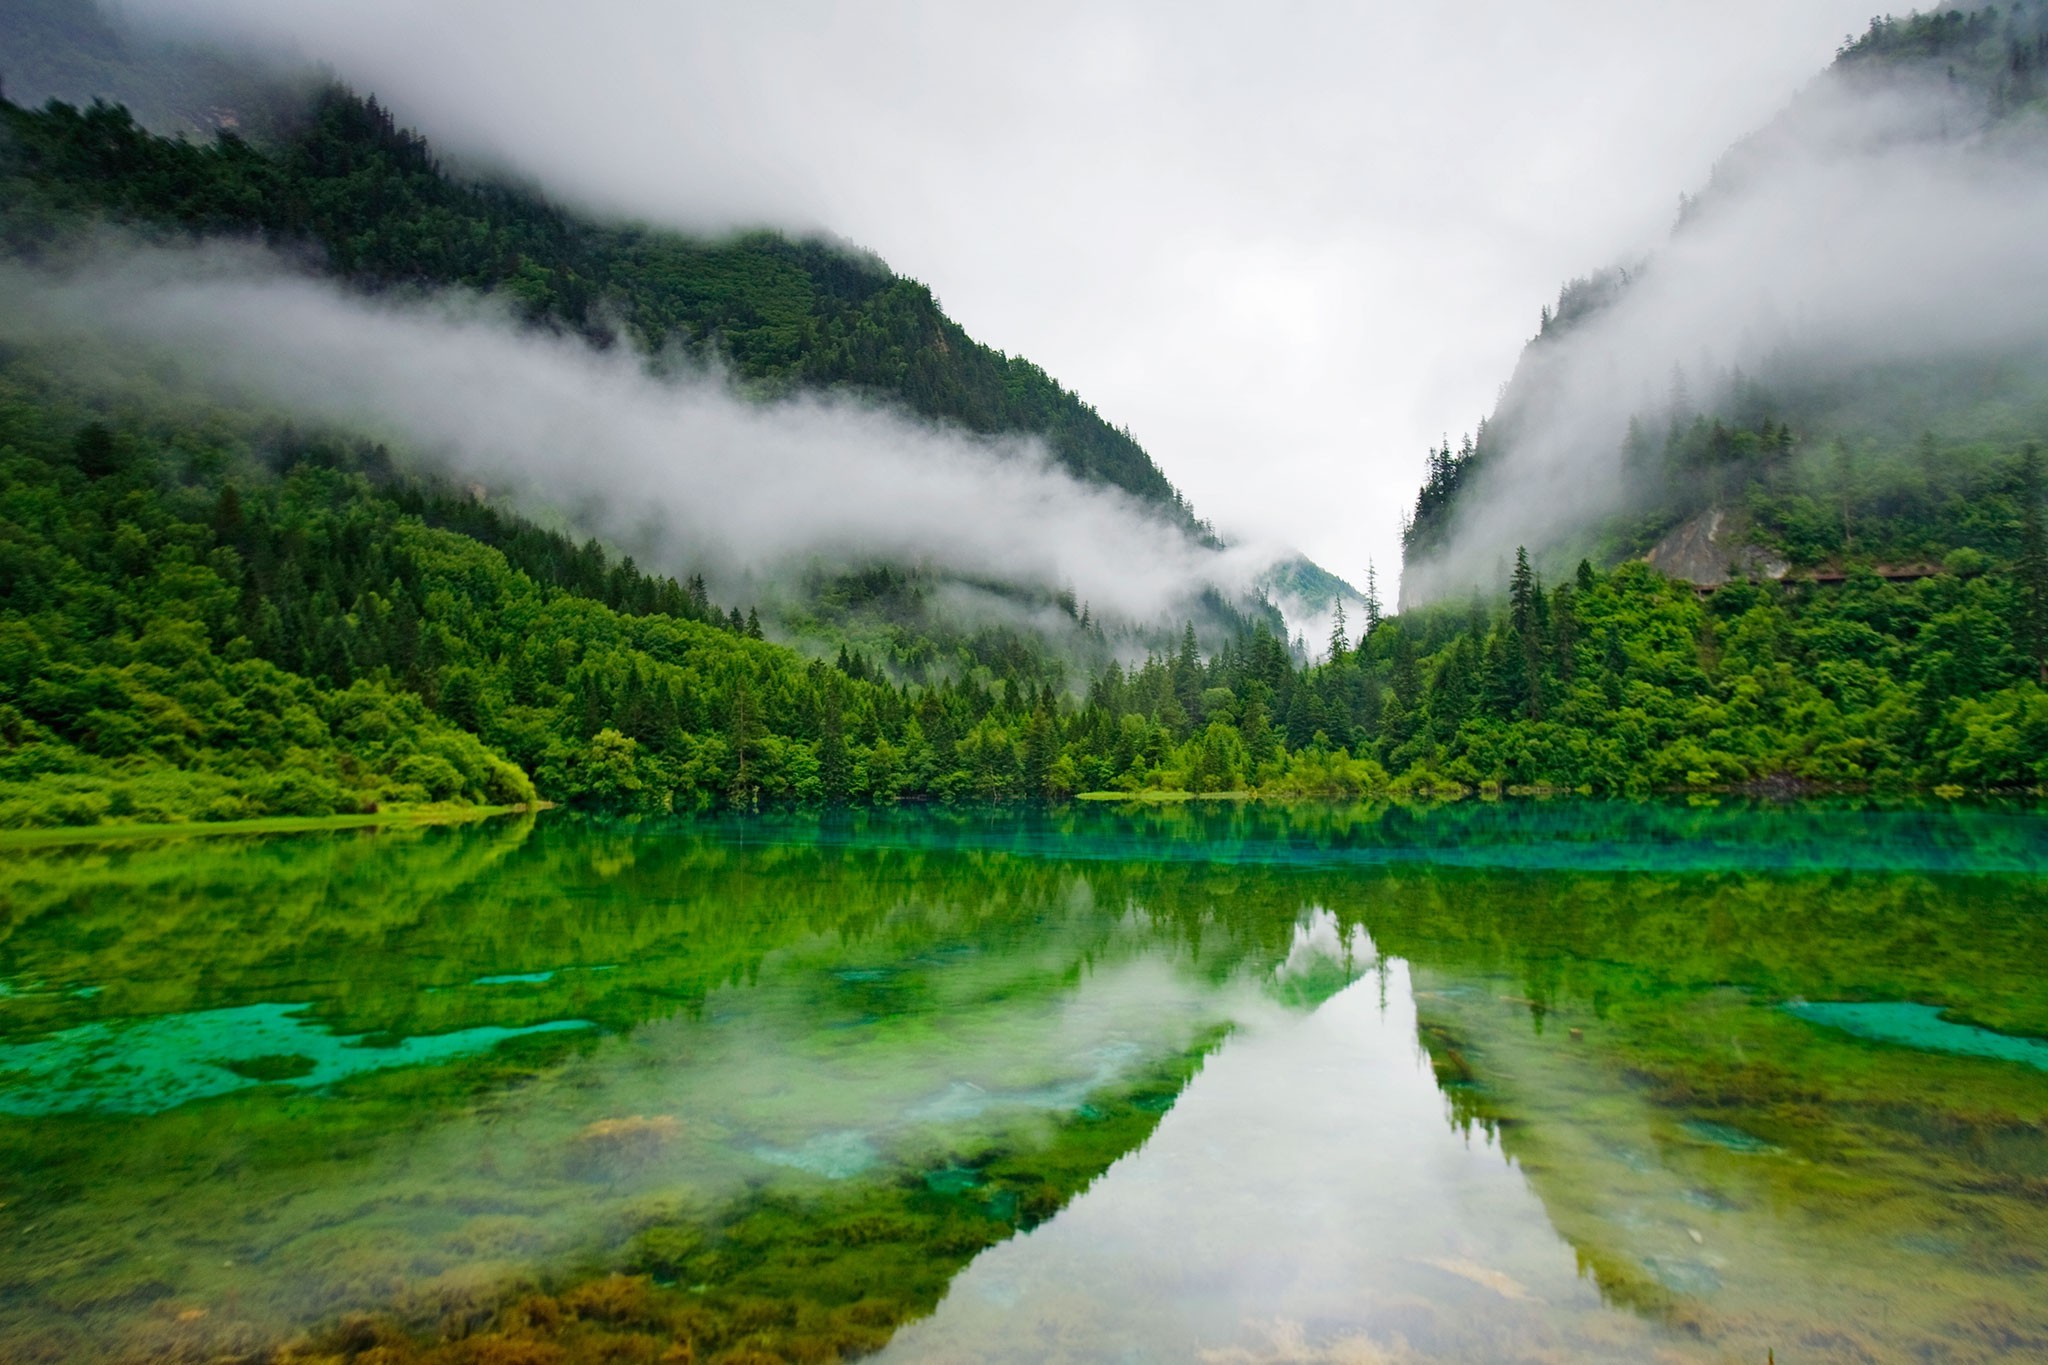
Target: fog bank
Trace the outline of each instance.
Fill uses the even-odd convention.
[[[1786,419],[1786,395],[1818,394],[1837,381],[1887,365],[1973,365],[1993,383],[1972,401],[2008,399],[2048,383],[2048,258],[2040,236],[2048,218],[2048,136],[2037,119],[1991,122],[1981,93],[1945,80],[1851,70],[1818,80],[1785,115],[1726,157],[1708,189],[1662,249],[1633,269],[1613,299],[1531,343],[1488,426],[1485,459],[1466,482],[1446,548],[1408,567],[1402,595],[1411,604],[1480,587],[1497,591],[1496,566],[1519,545],[1553,546],[1627,505],[1633,495],[1622,449],[1633,417],[1660,448],[1671,420],[1729,415],[1739,387],[1760,380]]]
[[[821,565],[926,564],[988,583],[1070,590],[1097,615],[1140,625],[1177,623],[1205,587],[1240,599],[1279,552],[1251,547],[1209,549],[1122,492],[1084,484],[1057,468],[1037,439],[989,439],[920,422],[848,397],[813,394],[762,402],[743,395],[721,374],[677,361],[654,375],[642,357],[520,327],[497,305],[462,293],[396,301],[356,297],[247,250],[129,251],[60,280],[13,267],[0,277],[0,338],[20,343],[87,339],[135,349],[223,396],[392,442],[441,472],[544,515],[552,511],[670,573],[700,572],[727,590]]]
[[[1872,11],[1857,0],[1470,0],[1461,6],[1312,4],[1284,8],[1062,0],[1026,7],[883,0],[853,6],[803,0],[732,6],[628,0],[579,7],[518,0],[124,0],[124,12],[182,34],[287,44],[376,95],[447,154],[508,166],[575,204],[705,232],[752,225],[830,229],[932,286],[952,316],[983,342],[1032,359],[1140,440],[1201,512],[1290,544],[1357,584],[1371,559],[1391,591],[1399,513],[1412,502],[1427,442],[1490,404],[1544,301],[1569,274],[1649,246],[1728,141],[1767,118]]]

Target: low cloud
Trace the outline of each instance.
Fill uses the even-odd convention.
[[[1968,365],[1996,379],[1975,410],[1985,417],[2048,381],[2048,255],[2040,246],[2048,209],[2048,141],[2038,118],[1992,122],[1980,91],[1907,73],[1837,71],[1818,81],[1778,120],[1725,158],[1709,188],[1664,248],[1637,267],[1612,301],[1531,344],[1488,427],[1486,463],[1476,467],[1445,548],[1407,567],[1403,597],[1412,602],[1497,584],[1495,567],[1519,545],[1554,545],[1628,504],[1632,494],[1621,453],[1631,417],[1661,443],[1677,388],[1691,410],[1727,415],[1743,378],[1764,381],[1783,419],[1789,402],[1826,435],[1869,433],[1914,416],[1865,397],[1830,409],[1816,399],[1848,392],[1843,382],[1885,366]],[[1988,429],[1950,435],[2002,439],[2014,433]]]
[[[1272,549],[1206,547],[1125,493],[1084,484],[1057,468],[1038,439],[988,439],[918,421],[848,396],[812,394],[761,402],[740,393],[723,374],[678,361],[653,374],[643,357],[521,327],[492,301],[457,293],[398,301],[357,297],[249,250],[129,250],[61,279],[15,268],[0,279],[0,335],[17,342],[89,339],[142,353],[222,396],[393,442],[450,476],[601,535],[669,573],[700,571],[727,589],[792,576],[816,565],[924,564],[987,584],[1070,591],[1098,615],[1144,627],[1178,622],[1205,588],[1241,599],[1279,554]]]
[[[1355,583],[1372,560],[1391,591],[1399,511],[1411,502],[1425,444],[1491,402],[1544,295],[1587,262],[1635,253],[1662,234],[1676,190],[1696,183],[1729,140],[1769,115],[1872,10],[1856,0],[1468,0],[1460,5],[1163,5],[1134,0],[974,6],[935,0],[698,4],[629,0],[576,6],[504,0],[122,0],[122,14],[186,38],[281,45],[332,67],[461,164],[503,165],[583,209],[713,234],[737,226],[829,230],[875,250],[895,268],[929,284],[970,335],[1036,362],[1139,439],[1201,512],[1299,548]]]

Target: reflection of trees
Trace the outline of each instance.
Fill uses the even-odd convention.
[[[1845,1358],[1987,1358],[1985,1326],[2011,1340],[2048,1340],[2048,1321],[2030,1267],[2048,1231],[2041,1195],[2048,1079],[2025,1067],[1873,1046],[1808,1024],[1775,1007],[1784,997],[1914,999],[1951,1004],[1960,1015],[2036,1031],[2048,1023],[2048,993],[2035,970],[2048,930],[2029,910],[2039,882],[2018,876],[1816,874],[1521,874],[1413,869],[1372,879],[1358,907],[1383,949],[1417,962],[1418,1034],[1456,1128],[1494,1143],[1518,1164],[1601,1292],[1742,1359],[1825,1330]],[[1925,1246],[1969,1251],[1932,1281]],[[1874,1301],[1888,1305],[1880,1321],[1858,1308]]]
[[[1072,990],[1083,973],[1160,949],[1220,974],[1290,932],[1294,906],[1273,894],[1270,934],[1200,912],[1187,867],[1156,883],[1140,865],[1075,864],[1004,853],[737,841],[683,822],[544,821],[388,836],[172,844],[35,861],[36,913],[15,920],[8,951],[60,973],[174,975],[122,999],[116,1010],[185,1008],[277,993],[317,998],[338,1026],[403,1032],[576,1013],[617,1027],[700,1006],[718,986],[763,981],[800,1032],[870,1008],[954,1020],[979,1030]],[[974,1124],[959,1148],[907,1151],[858,1179],[705,1202],[694,1191],[619,1207],[608,1189],[601,1238],[538,1288],[488,1266],[466,1282],[320,1288],[342,1304],[389,1308],[317,1339],[333,1355],[436,1359],[442,1336],[476,1342],[475,1359],[635,1359],[650,1339],[816,1360],[874,1348],[906,1317],[930,1311],[953,1273],[983,1248],[1052,1214],[1149,1134],[1218,1034],[1212,1030],[1090,1093],[1082,1112]],[[428,1155],[436,1126],[515,1144],[504,1101],[535,1076],[536,1050],[523,1046],[468,1063],[366,1078],[316,1121],[257,1093],[155,1116],[147,1128],[85,1121],[61,1158],[25,1126],[3,1135],[14,1161],[37,1164],[68,1205],[60,1217],[84,1239],[135,1230],[133,1209],[152,1209],[143,1242],[158,1250],[155,1230],[260,1207],[290,1230],[315,1205],[356,1209],[350,1184],[422,1209],[423,1229],[482,1188]],[[204,1340],[270,1340],[304,1309],[274,1282],[303,1257],[381,1257],[375,1196],[353,1218],[275,1241],[277,1265],[252,1280],[242,1305],[189,1326],[137,1309],[133,1329],[168,1356]],[[691,1121],[625,1110],[560,1134],[535,1121],[539,1142],[567,1142],[572,1177],[600,1182],[669,1142]],[[99,1293],[133,1258],[71,1264],[8,1311],[0,1334],[31,1345],[53,1330],[62,1296]],[[546,982],[464,990],[477,976],[580,967]],[[467,1236],[516,1245],[530,1219],[484,1219]],[[928,1038],[914,1025],[865,1045],[879,1060]],[[51,1338],[51,1360],[87,1353],[86,1338]],[[218,1166],[236,1172],[233,1192],[189,1172]],[[197,1296],[208,1270],[167,1278]],[[1156,896],[1182,919],[1137,910]]]
[[[1213,981],[1283,961],[1310,906],[1432,979],[1479,983],[1469,1000],[1421,999],[1421,1038],[1456,1122],[1522,1160],[1557,1225],[1609,1293],[1666,1315],[1691,1311],[1590,1196],[1642,1175],[1573,1104],[1592,1096],[1654,1172],[1701,1158],[1672,1135],[1687,1117],[1722,1122],[1790,1149],[1887,1151],[1886,1197],[1906,1201],[1937,1178],[2005,1227],[2030,1175],[1953,1152],[2031,1152],[2020,1130],[2045,1118],[2036,1091],[1927,1087],[1924,1070],[1850,1068],[1855,1048],[1757,1003],[1792,995],[1935,1000],[1983,1024],[2040,1030],[2048,1015],[2032,965],[2048,958],[2048,924],[2029,912],[2034,878],[1940,871],[1945,864],[2025,865],[2035,843],[2027,826],[1992,812],[1751,811],[1568,804],[1445,808],[1216,806],[998,814],[958,811],[804,819],[614,822],[555,816],[444,829],[86,847],[6,854],[0,945],[16,978],[106,984],[102,996],[17,998],[9,1018],[31,1027],[274,999],[311,999],[336,1028],[405,1034],[578,1016],[615,1030],[701,1008],[717,989],[767,980],[807,1023],[867,1014],[984,1021],[1055,998],[1086,971],[1157,953]],[[760,1195],[682,1216],[648,1214],[574,1276],[521,1300],[491,1280],[457,1303],[427,1294],[364,1338],[404,1358],[451,1313],[510,1354],[542,1342],[580,1358],[648,1337],[821,1355],[869,1348],[931,1302],[980,1248],[1053,1211],[1145,1136],[1199,1059],[1200,1046],[1090,1100],[1091,1115],[1012,1142],[930,1155],[931,1171],[892,1168],[804,1203]],[[351,1121],[370,1147],[530,1079],[538,1052],[520,1048],[437,1073],[392,1073],[351,1093]],[[254,1100],[244,1106],[245,1168],[285,1180],[303,1159],[289,1131],[262,1127]],[[110,1135],[50,1171],[67,1190],[97,1188],[134,1139]],[[165,1116],[148,1141],[166,1151],[213,1154],[219,1137],[197,1111]],[[1873,845],[1906,873],[1770,871]],[[549,974],[513,988],[470,987],[477,976]],[[1756,1205],[1801,1198],[1798,1189],[1733,1192]],[[658,1281],[723,1286],[693,1297]],[[632,1133],[664,1134],[651,1110]],[[1740,1034],[1744,1054],[1713,1050]]]
[[[2031,822],[1987,812],[1900,812],[1873,818],[1848,809],[1754,813],[1678,806],[1516,803],[1439,808],[1216,805],[1038,814],[950,812],[745,822],[508,820],[461,828],[78,847],[6,854],[0,948],[15,975],[105,984],[98,998],[29,1004],[23,1024],[167,1012],[279,998],[308,999],[350,1031],[430,1032],[464,1026],[474,1002],[457,989],[478,976],[589,967],[520,994],[517,1018],[494,999],[492,1023],[575,1015],[615,1028],[697,1006],[712,988],[750,979],[766,954],[821,935],[905,954],[950,938],[992,949],[1016,945],[1051,921],[1106,945],[1117,935],[1180,947],[1207,972],[1280,957],[1304,907],[1320,903],[1400,957],[1512,973],[1529,999],[1595,998],[1607,986],[1592,964],[1632,962],[1634,978],[1679,987],[1727,981],[1772,994],[1937,1000],[1988,1026],[2048,1032],[2048,1008],[2026,965],[2048,959],[2048,922],[2025,912],[2029,879],[2015,877],[1686,871],[1685,861],[1812,862],[1846,847],[1923,865],[2026,865],[2041,841]],[[1665,850],[1680,867],[1613,867]],[[1539,865],[1529,872],[1483,865],[1518,855]]]

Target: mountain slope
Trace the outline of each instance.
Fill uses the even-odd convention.
[[[3,228],[13,250],[47,255],[64,245],[49,213],[95,213],[124,225],[189,236],[254,235],[274,247],[316,254],[323,269],[366,291],[452,285],[510,295],[530,320],[579,332],[602,346],[623,337],[651,355],[671,346],[719,359],[767,393],[802,387],[841,387],[867,392],[975,432],[1043,435],[1058,462],[1079,477],[1123,490],[1192,526],[1184,501],[1142,448],[1031,362],[980,345],[943,314],[928,287],[894,274],[875,257],[835,244],[759,232],[713,243],[639,225],[601,225],[577,216],[525,189],[457,179],[438,163],[424,139],[399,128],[377,102],[331,86],[290,120],[275,143],[257,144],[224,129],[210,146],[152,134],[117,107],[0,107],[0,171],[8,195]]]
[[[1462,445],[1434,451],[1405,536],[1404,602],[1423,603],[1500,582],[1499,567],[1523,544],[1554,577],[1585,556],[1603,563],[1646,554],[1710,583],[1754,573],[1837,574],[1858,564],[1897,574],[1939,565],[1958,552],[2008,559],[2017,552],[2021,448],[2048,430],[2048,287],[2035,239],[2048,203],[2048,7],[2029,1],[2004,8],[1879,20],[1765,128],[1730,150],[1655,255],[1567,284],[1528,345],[1497,408]]]

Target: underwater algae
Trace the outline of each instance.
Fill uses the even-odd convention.
[[[451,828],[0,851],[0,1323],[8,1358],[412,1361],[828,1360],[1032,1328],[1077,1360],[1122,1342],[1138,1358],[1168,1358],[1146,1321],[1203,1322],[1213,1358],[1576,1359],[2008,1359],[2048,1353],[2046,1074],[2015,1059],[1857,1033],[1795,1012],[1798,1002],[1922,1002],[1946,1027],[2022,1045],[2048,1031],[2039,835],[2012,811],[1647,809],[1473,803],[1452,813],[1227,807],[634,824],[545,815]],[[1507,1160],[1497,1176],[1380,1211],[1370,1181],[1346,1187],[1364,1216],[1294,1241],[1295,1252],[1380,1267],[1309,1314],[1212,1323],[1201,1307],[1256,1288],[1256,1269],[1225,1255],[1232,1178],[1444,1143],[1478,1143]],[[1401,1049],[1369,1083],[1310,1066],[1290,1103],[1345,1085],[1350,1127],[1298,1123],[1251,1142],[1264,1118],[1214,1097],[1285,1074],[1314,1028],[1404,1033],[1429,1104],[1390,1108]],[[1149,1245],[1147,1190],[1172,1170],[1211,1171],[1214,1207],[1182,1210],[1185,1265],[1246,1281],[1199,1288],[1165,1270],[1108,1300],[1061,1287],[1087,1248]],[[1460,1239],[1456,1199],[1525,1200],[1512,1252]],[[126,1036],[177,1060],[124,1074],[86,1062]],[[1381,1245],[1374,1217],[1393,1217],[1417,1245]]]

